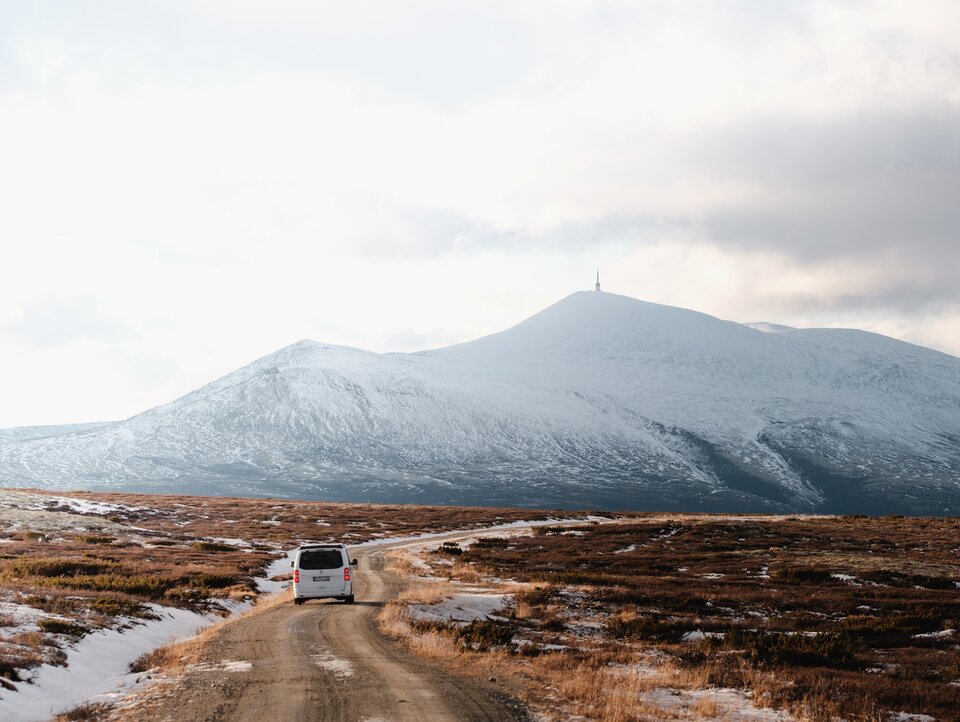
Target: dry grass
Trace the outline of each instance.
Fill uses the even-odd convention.
[[[403,536],[535,519],[564,513],[522,509],[437,506],[354,504],[275,499],[254,499],[227,497],[203,497],[180,495],[148,495],[81,491],[68,493],[70,497],[128,507],[106,515],[109,520],[159,532],[160,538],[181,535],[195,539],[210,537],[240,538],[255,544],[270,545],[289,545],[299,540],[359,542],[382,536]],[[31,493],[50,497],[49,509],[69,510],[55,501],[63,493],[32,489]]]
[[[416,654],[442,663],[463,673],[508,681],[520,698],[537,711],[540,718],[554,722],[580,717],[601,722],[638,722],[681,718],[709,719],[703,713],[714,708],[719,719],[725,719],[727,711],[706,699],[695,704],[693,718],[644,701],[645,694],[658,689],[700,689],[706,686],[706,674],[670,665],[661,666],[653,675],[639,675],[626,672],[624,666],[635,660],[635,655],[625,650],[596,651],[584,654],[546,654],[531,658],[506,651],[503,647],[487,647],[483,654],[465,653],[466,646],[450,631],[412,621],[408,612],[408,605],[399,599],[385,606],[378,620],[382,630]],[[417,594],[412,596],[419,603],[436,597],[431,594]]]
[[[204,628],[193,637],[166,645],[147,652],[130,664],[130,672],[143,672],[152,671],[167,675],[173,675],[183,671],[187,667],[198,662],[202,659],[206,645],[220,633],[225,626],[264,612],[269,609],[291,603],[292,591],[288,591],[261,599],[254,607]]]
[[[393,603],[405,606],[411,604],[436,604],[453,595],[456,590],[454,586],[447,582],[429,582],[420,584],[405,589],[398,594]]]
[[[60,650],[60,644],[48,635],[38,632],[25,632],[6,636],[0,639],[0,686],[12,689],[11,683],[24,679],[24,671],[43,664],[64,665],[67,656]]]
[[[436,604],[456,593],[454,585],[443,581],[419,580],[417,584],[406,587],[392,600],[385,605],[378,615],[378,624],[385,633],[402,643],[420,656],[431,658],[447,658],[456,654],[455,646],[449,637],[435,630],[419,627],[412,619],[409,613],[409,606],[415,604]],[[422,570],[410,562],[410,554],[405,550],[394,550],[387,555],[386,569],[392,573],[404,576],[412,576]]]
[[[327,503],[281,500],[72,492],[68,494],[33,490],[22,492],[32,521],[41,505],[47,519],[63,511],[63,529],[25,530],[0,528],[0,539],[7,541],[0,548],[0,600],[27,605],[67,620],[49,622],[42,649],[14,644],[0,619],[0,680],[19,680],[22,670],[50,661],[49,648],[98,628],[115,626],[123,618],[151,618],[147,602],[211,612],[223,611],[217,600],[250,600],[257,596],[254,580],[280,551],[307,541],[339,541],[355,543],[383,537],[453,530],[543,517],[547,513],[528,510]],[[105,513],[83,512],[95,533],[76,529],[77,509],[60,501],[64,496],[116,506]],[[0,509],[0,521],[22,525],[14,509]],[[17,490],[4,490],[8,502],[15,500]]]
[[[385,570],[402,577],[414,577],[419,575],[424,570],[415,564],[409,554],[397,551],[393,551],[386,554]]]
[[[398,598],[387,603],[379,614],[378,622],[382,630],[393,638],[400,641],[421,656],[432,658],[443,658],[456,653],[456,646],[450,637],[436,630],[418,624],[409,616],[409,604],[433,604],[441,601],[450,595],[450,586],[443,584],[436,584],[423,587],[410,588],[401,593]]]
[[[86,703],[78,706],[53,718],[53,722],[96,722],[99,720],[107,719],[110,709],[110,705],[102,703]]]
[[[168,671],[174,668],[179,662],[180,656],[174,649],[172,645],[167,645],[146,652],[129,664],[129,671],[135,673],[140,673],[153,670],[162,671]]]
[[[480,625],[468,634],[485,639],[485,644],[460,645],[466,633],[437,625],[403,624],[402,610],[390,609],[393,626],[415,650],[417,635],[432,634],[431,654],[468,659],[463,668],[505,671],[534,704],[544,689],[548,697],[538,710],[554,720],[574,715],[603,720],[724,717],[730,712],[716,699],[697,691],[721,687],[751,691],[753,704],[788,709],[800,720],[852,719],[877,721],[902,710],[945,720],[960,720],[960,559],[960,519],[711,517],[702,515],[649,519],[577,529],[546,528],[529,537],[479,543],[457,555],[435,554],[433,573],[475,581],[487,574],[526,583],[529,587],[516,593],[510,622],[492,630]],[[663,702],[663,689],[681,690],[675,705],[651,710],[651,700]],[[642,675],[624,672],[645,658]]]
[[[19,601],[50,611],[67,614],[82,613],[108,618],[121,614],[125,616],[145,616],[148,610],[142,603],[150,601],[197,609],[210,608],[209,600],[217,598],[253,597],[256,593],[253,578],[273,557],[265,552],[248,553],[237,547],[231,547],[229,552],[207,552],[184,544],[152,548],[133,543],[107,546],[79,538],[71,540],[13,542],[5,545],[0,556],[0,588],[17,593]]]

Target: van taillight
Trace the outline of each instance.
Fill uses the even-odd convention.
[[[295,569],[293,573],[293,579],[294,583],[299,583],[299,570]]]
[[[350,581],[350,571],[349,567],[344,567],[344,581]]]

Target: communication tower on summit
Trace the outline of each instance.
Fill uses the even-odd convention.
[[[599,292],[601,291],[599,275],[599,269],[597,269],[595,288],[595,292]]]

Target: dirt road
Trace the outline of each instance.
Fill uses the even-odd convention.
[[[356,578],[356,604],[350,605],[328,601],[309,601],[302,606],[285,603],[224,626],[204,650],[203,660],[179,680],[146,697],[145,701],[121,716],[128,719],[184,722],[188,720],[252,722],[311,720],[440,722],[447,720],[515,720],[528,718],[522,706],[497,691],[495,685],[459,677],[404,652],[380,635],[374,619],[379,608],[402,588],[403,580],[384,570],[384,553],[402,544],[355,550],[360,562]]]

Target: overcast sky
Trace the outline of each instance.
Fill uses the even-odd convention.
[[[120,419],[166,401],[304,336],[379,351],[418,350],[470,339],[511,325],[576,290],[589,289],[598,264],[606,290],[737,320],[865,328],[960,355],[960,3],[921,0],[577,2],[367,0],[363,3],[163,1],[0,2],[0,426]]]

